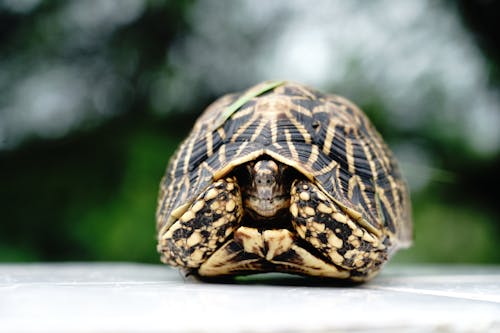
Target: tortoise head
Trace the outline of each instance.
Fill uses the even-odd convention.
[[[285,174],[287,166],[281,163],[277,163],[269,158],[255,162],[249,162],[246,166],[248,177],[242,187],[242,193],[247,211],[256,218],[276,218],[280,211],[286,210],[290,204],[290,182],[286,179]]]

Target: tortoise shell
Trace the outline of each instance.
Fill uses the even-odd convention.
[[[323,93],[296,83],[284,82],[264,82],[241,93],[226,95],[211,104],[199,118],[188,136],[171,159],[160,185],[157,213],[158,248],[164,262],[204,276],[230,275],[274,271],[365,281],[372,277],[396,249],[409,246],[412,239],[412,225],[408,189],[393,155],[365,114],[355,105],[343,97]],[[268,159],[292,168],[297,175],[290,191],[290,227],[269,227],[270,231],[243,225],[246,213],[240,190],[242,180],[234,173],[236,169],[261,159]],[[235,203],[237,207],[230,211],[208,208],[214,199],[220,204]],[[284,247],[278,259],[265,254],[273,247]]]

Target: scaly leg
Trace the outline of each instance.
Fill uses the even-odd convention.
[[[221,245],[234,230],[242,216],[242,202],[240,190],[234,178],[227,178],[218,180],[197,197],[186,211],[168,230],[160,239],[158,248],[162,255],[162,262],[175,266],[179,266],[190,269],[197,268]]]
[[[368,279],[380,269],[380,265],[387,260],[386,237],[378,237],[360,226],[334,202],[329,198],[315,185],[309,181],[301,180],[293,182],[291,190],[291,203],[290,210],[292,217],[292,223],[299,236],[335,265],[350,271],[351,279],[359,281]]]

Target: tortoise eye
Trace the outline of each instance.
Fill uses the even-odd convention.
[[[272,184],[272,180],[269,178],[268,178],[264,180],[263,180],[259,178],[259,179],[256,180],[256,181],[258,185],[262,185],[264,182],[267,186],[268,185]]]

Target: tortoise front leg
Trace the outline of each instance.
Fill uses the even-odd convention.
[[[191,269],[198,268],[227,238],[232,233],[242,217],[242,203],[240,190],[234,178],[226,178],[217,181],[208,187],[206,191],[200,194],[181,217],[169,228],[165,234],[160,236],[158,249],[161,254],[161,259],[164,263]]]
[[[292,217],[292,223],[299,236],[317,250],[319,255],[336,265],[350,271],[351,279],[359,281],[368,279],[380,269],[380,265],[387,260],[387,248],[385,244],[386,236],[378,237],[361,227],[332,200],[325,195],[316,185],[308,181],[301,180],[293,182],[291,190],[291,203],[290,210]]]

